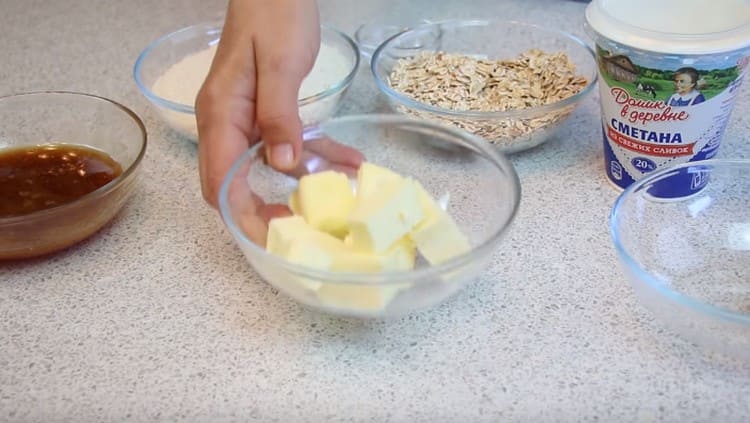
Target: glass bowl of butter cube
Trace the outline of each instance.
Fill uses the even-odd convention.
[[[250,264],[259,276],[283,293],[312,308],[333,314],[356,317],[395,317],[432,307],[446,300],[482,275],[515,217],[521,195],[519,179],[511,162],[487,142],[467,132],[430,122],[397,115],[356,115],[335,118],[305,130],[301,164],[294,172],[280,173],[265,163],[262,142],[247,151],[228,172],[219,194],[219,208],[224,222]],[[354,166],[344,166],[323,153],[343,149],[357,150],[364,158]]]

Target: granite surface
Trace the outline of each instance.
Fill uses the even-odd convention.
[[[0,94],[45,89],[85,91],[108,97],[130,106],[145,122],[150,136],[141,187],[117,219],[97,235],[71,249],[47,258],[0,266],[0,422],[94,421],[413,421],[716,421],[750,421],[750,365],[706,355],[664,329],[640,307],[616,259],[607,228],[607,216],[618,193],[606,182],[601,155],[598,95],[590,96],[554,140],[539,148],[512,157],[523,185],[523,201],[514,226],[483,276],[453,299],[431,310],[392,321],[357,321],[322,315],[299,306],[259,279],[199,195],[196,147],[172,134],[137,90],[131,75],[136,56],[150,41],[177,28],[222,15],[224,2],[213,0],[140,0],[103,2],[91,0],[0,0],[0,25],[3,29]],[[582,25],[585,3],[559,0],[472,1],[319,0],[322,19],[352,34],[359,24],[372,18],[382,20],[486,16],[534,21],[583,35]],[[746,87],[738,100],[720,157],[750,157],[750,98]],[[361,68],[341,114],[386,110],[365,66]]]

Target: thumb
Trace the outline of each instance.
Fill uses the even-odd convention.
[[[302,123],[299,117],[298,102],[298,92],[306,72],[296,70],[301,66],[290,63],[282,64],[284,60],[278,60],[275,66],[259,66],[257,80],[257,95],[256,122],[264,142],[267,161],[275,168],[280,171],[287,171],[294,168],[298,163],[302,146]]]

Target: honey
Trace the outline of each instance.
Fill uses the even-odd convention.
[[[99,150],[86,146],[60,143],[12,148],[0,150],[0,218],[21,216],[70,203],[92,192],[105,185],[122,174],[122,166],[107,154]]]

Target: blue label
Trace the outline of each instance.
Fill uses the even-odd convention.
[[[709,180],[709,172],[705,167],[697,166],[679,170],[678,174],[663,181],[654,183],[647,191],[654,197],[667,199],[684,197],[692,195],[704,188]],[[615,184],[624,189],[636,181],[620,163],[614,153],[606,136],[603,128],[603,138],[605,167],[608,178]],[[647,158],[637,157],[631,164],[645,174],[656,170],[655,164]],[[719,149],[710,144],[693,157],[692,161],[709,159],[715,156]]]

